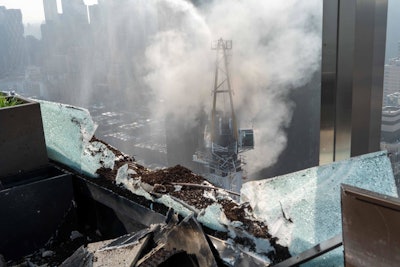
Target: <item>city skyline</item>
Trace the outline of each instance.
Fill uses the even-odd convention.
[[[199,29],[199,22],[208,21],[207,29],[219,31],[218,16],[210,16],[211,11],[202,15],[211,17],[201,21],[195,8],[184,0],[172,1],[182,5],[181,9],[166,9],[164,1],[122,1],[118,4],[106,5],[107,1],[101,1],[99,5],[89,7],[93,20],[90,26],[84,15],[87,8],[82,1],[62,1],[65,11],[63,15],[58,16],[53,1],[51,12],[52,16],[47,18],[49,22],[42,25],[43,40],[37,40],[31,37],[26,38],[30,53],[28,57],[22,58],[23,45],[17,52],[17,45],[9,45],[9,52],[19,56],[19,61],[12,61],[12,56],[8,62],[15,63],[15,73],[23,74],[22,63],[27,62],[40,68],[29,69],[29,73],[38,73],[45,78],[45,86],[33,86],[38,94],[43,92],[45,88],[52,88],[47,93],[60,101],[77,103],[81,105],[89,105],[91,101],[103,101],[102,97],[113,99],[112,95],[125,96],[123,98],[136,100],[136,95],[140,94],[151,99],[150,95],[143,93],[151,89],[153,93],[171,106],[163,105],[163,109],[156,114],[168,114],[165,110],[176,111],[175,106],[182,106],[182,102],[175,97],[183,93],[175,94],[164,88],[195,88],[199,84],[196,78],[199,71],[209,72],[196,64],[184,64],[189,58],[194,62],[204,62],[205,55],[200,60],[196,57],[203,54],[203,46],[200,41],[208,38],[203,38],[203,32],[198,32],[198,40],[191,36],[190,43],[201,48],[198,53],[184,50],[177,54],[167,49],[178,41],[186,41],[186,35],[180,35],[182,28],[187,32],[194,33]],[[271,51],[271,40],[276,37],[276,33],[285,29],[289,26],[297,29],[299,22],[291,20],[281,21],[281,28],[278,20],[272,20],[273,14],[268,14],[268,10],[273,7],[272,2],[268,2],[262,12],[257,13],[257,22],[253,22],[255,12],[261,8],[252,8],[249,16],[239,21],[236,15],[230,19],[230,27],[220,27],[229,32],[235,26],[241,30],[236,43],[239,47],[238,51],[259,51],[255,49],[249,49],[246,36],[250,25],[256,25],[250,39],[256,40],[265,34],[271,39],[263,38],[262,47],[263,53],[253,54],[248,52],[242,61],[247,60],[253,56],[267,58],[262,62],[269,62],[258,68],[266,72],[274,72],[267,66],[272,65],[281,73],[281,68],[276,66],[281,60],[271,63],[274,58],[280,59],[290,51],[302,51],[298,49],[284,49],[289,42],[280,42],[274,46],[282,53],[281,58]],[[243,79],[252,86],[240,86],[253,89],[254,73],[247,73],[248,67],[236,72],[235,78],[242,82]],[[182,79],[170,79],[171,73],[193,77],[193,84],[182,86],[173,82]],[[162,12],[153,11],[167,10],[173,14],[186,15],[172,21]],[[315,51],[322,46],[319,37],[320,31],[316,29],[315,34]],[[269,85],[271,79],[288,76],[270,75],[264,82]],[[263,25],[274,25],[275,29],[267,34]],[[21,15],[19,15],[19,37],[23,38]],[[254,100],[242,101],[244,112],[248,112],[248,102]],[[318,92],[318,72],[315,76],[315,92]],[[390,20],[397,11],[389,10],[388,25]],[[303,88],[300,96],[309,101],[311,97],[305,97],[304,91],[309,88]],[[175,30],[173,35],[166,36],[165,31]],[[163,100],[171,96],[172,100],[177,99],[178,103]],[[297,55],[284,58],[296,59],[303,58]],[[235,8],[228,0],[226,8]],[[155,35],[160,30],[159,38],[148,38]],[[188,100],[183,102],[187,107],[191,107]],[[312,64],[301,62],[303,66],[311,66]],[[259,19],[266,20],[264,24],[258,23]],[[57,23],[51,23],[53,17],[57,19]],[[271,112],[264,117],[269,120]],[[316,69],[321,64],[316,60]],[[150,6],[161,3],[161,7]],[[388,27],[388,38],[392,36]],[[247,91],[243,98],[251,95]],[[397,39],[394,46],[397,53]],[[243,10],[242,5],[235,10]],[[252,22],[243,25],[243,21]],[[191,27],[190,21],[197,27]],[[289,9],[286,13],[291,18]],[[18,44],[17,39],[10,38]],[[303,32],[297,36],[305,36]],[[260,74],[261,79],[267,77]],[[194,92],[202,92],[200,88]],[[72,8],[75,3],[78,8]],[[19,13],[14,10],[9,13]],[[280,35],[287,37],[288,33]],[[318,96],[313,101],[319,101]],[[226,16],[222,20],[225,24]],[[257,46],[261,42],[254,42]],[[185,119],[189,113],[185,112]],[[171,62],[176,65],[164,63]],[[243,118],[253,117],[247,115]],[[305,78],[301,73],[300,78]],[[141,68],[146,65],[147,69]],[[94,100],[93,96],[99,97]]]
[[[25,35],[32,35],[40,39],[41,37],[40,30],[39,28],[41,23],[45,22],[43,4],[43,0],[0,0],[0,6],[4,6],[8,9],[21,9],[23,17],[23,22],[25,26]],[[397,18],[400,17],[400,1],[394,0],[388,0],[388,15],[387,34],[386,55],[385,57],[386,61],[393,57],[397,56],[397,42],[400,41],[400,27],[397,21]],[[96,0],[82,0],[87,5],[94,5],[99,2]],[[59,12],[61,12],[60,4],[61,0],[57,0],[59,8]]]
[[[26,24],[39,24],[45,21],[43,4],[43,0],[0,0],[0,6],[4,6],[8,9],[21,9],[23,17],[23,22],[26,26]],[[97,0],[82,0],[87,5],[92,5],[97,4]],[[56,0],[59,7],[59,12],[61,11],[60,4],[61,0]]]
[[[28,0],[30,1],[22,0],[0,0],[0,6],[4,6],[8,9],[21,9],[21,10],[23,17],[23,23],[25,24],[40,23],[44,21],[44,19],[43,0]]]
[[[399,24],[398,19],[400,16],[400,1],[396,0],[389,0],[388,3],[388,10],[387,25],[386,48],[386,52],[385,59],[387,63],[390,58],[393,58],[397,56],[397,54],[398,48],[397,50],[398,45],[397,45],[400,40],[400,28]]]

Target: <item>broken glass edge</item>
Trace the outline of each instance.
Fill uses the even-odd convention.
[[[311,168],[293,173],[276,177],[270,179],[248,182],[243,185],[241,201],[250,202],[256,216],[267,222],[271,234],[279,238],[278,243],[288,247],[292,255],[298,254],[320,242],[324,241],[341,232],[340,184],[344,183],[392,196],[397,196],[397,191],[389,159],[385,151],[379,151],[339,162]],[[341,252],[340,257],[336,255],[340,249],[312,261],[305,266],[320,266],[320,264],[334,263],[339,266],[343,265],[343,257]],[[340,258],[341,262],[336,261]]]

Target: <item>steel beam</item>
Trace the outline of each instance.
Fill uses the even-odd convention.
[[[325,0],[323,9],[322,72],[321,99],[320,164],[326,163],[380,150],[380,135],[384,61],[386,36],[387,0]]]

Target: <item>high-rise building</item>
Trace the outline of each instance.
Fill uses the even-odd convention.
[[[62,0],[62,11],[64,18],[65,18],[74,22],[75,23],[88,23],[88,20],[87,7],[83,1],[84,0]]]
[[[392,167],[397,183],[399,183],[400,171],[400,99],[400,42],[398,42],[398,52],[397,57],[389,59],[389,63],[384,65],[384,97],[382,113],[381,140],[381,149],[388,151],[389,157],[391,161]]]
[[[398,179],[400,172],[400,113],[400,109],[399,105],[397,106],[388,106],[383,108],[382,113],[381,143],[381,149],[388,151],[389,157],[391,161],[392,166],[394,175]]]
[[[389,63],[385,65],[384,76],[384,95],[387,96],[396,92],[400,92],[400,58],[398,57],[399,58],[394,58],[390,59]]]
[[[400,40],[398,43],[398,48],[397,57],[400,58]]]
[[[400,92],[394,92],[396,93],[388,94],[385,98],[385,108],[386,106],[395,107],[400,107]]]
[[[43,0],[43,5],[44,9],[45,19],[46,23],[49,23],[51,21],[55,21],[58,19],[57,0]]]
[[[400,92],[400,41],[398,44],[398,53],[397,57],[393,58],[390,59],[388,64],[385,64],[384,73],[384,95],[385,99],[384,104],[386,105],[390,105],[389,101],[388,96],[394,93],[399,92]]]
[[[382,118],[381,139],[383,142],[390,143],[398,142],[400,138],[400,107],[384,107],[382,113]]]
[[[22,21],[22,15],[21,10],[17,9],[7,9],[3,6],[0,6],[0,74],[0,78],[10,75],[14,75],[23,72],[24,58],[24,29]]]

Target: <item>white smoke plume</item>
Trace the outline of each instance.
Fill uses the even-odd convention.
[[[177,0],[161,0],[156,2],[158,13],[159,32],[153,37],[151,45],[146,49],[146,67],[151,70],[150,74],[146,77],[146,80],[154,92],[157,100],[163,104],[151,103],[151,106],[159,108],[155,110],[156,116],[163,116],[168,114],[179,116],[189,122],[194,121],[196,107],[207,101],[211,91],[211,85],[213,69],[213,61],[214,57],[210,52],[210,42],[211,34],[208,26],[205,21],[191,4],[185,1]]]
[[[143,108],[148,99],[155,101],[149,104],[157,123],[167,116],[182,119],[186,127],[194,122],[199,108],[204,106],[206,111],[211,111],[212,94],[215,63],[215,51],[211,50],[211,42],[221,38],[233,41],[233,46],[229,60],[230,74],[236,112],[241,127],[253,126],[255,133],[255,150],[246,152],[247,170],[251,174],[275,163],[287,144],[285,129],[290,125],[294,104],[288,100],[289,92],[306,84],[320,67],[321,48],[322,0],[192,0],[198,4],[195,8],[188,0],[97,0],[98,4],[90,7],[90,25],[79,24],[63,25],[47,41],[49,50],[44,57],[46,65],[66,70],[69,74],[49,81],[53,101],[60,99],[66,103],[87,106],[98,101],[133,114],[147,114],[147,109]],[[78,1],[72,1],[74,6],[83,7]],[[74,33],[71,38],[68,32]]]
[[[161,116],[168,114],[174,114],[189,122],[194,119],[196,108],[202,105],[211,107],[211,94],[214,69],[215,52],[210,49],[211,41],[221,38],[234,41],[230,61],[231,84],[234,91],[234,103],[240,123],[244,126],[253,125],[255,132],[255,149],[246,155],[248,173],[273,165],[277,160],[279,155],[285,148],[287,141],[285,129],[290,124],[294,103],[290,103],[287,98],[290,91],[307,83],[320,67],[321,49],[322,1],[316,0],[303,1],[299,0],[271,1],[247,0],[223,0],[209,1],[198,8],[183,0],[154,0],[158,11],[158,31],[152,38],[146,50],[146,67],[150,72],[145,78],[160,102],[157,106],[156,115]]]
[[[291,89],[301,86],[308,82],[312,75],[319,67],[321,48],[321,29],[322,1],[263,1],[251,0],[233,1],[225,0],[213,1],[203,6],[199,12],[187,2],[178,0],[157,1],[160,29],[146,53],[149,66],[153,71],[146,79],[164,103],[157,111],[158,115],[172,113],[188,121],[193,120],[195,107],[211,103],[211,94],[213,74],[214,55],[210,49],[210,42],[219,38],[234,40],[230,67],[235,106],[239,111],[239,122],[252,122],[255,130],[255,150],[247,153],[248,169],[252,172],[272,165],[284,149],[287,141],[285,131],[291,120],[293,103],[288,103],[287,96]]]

